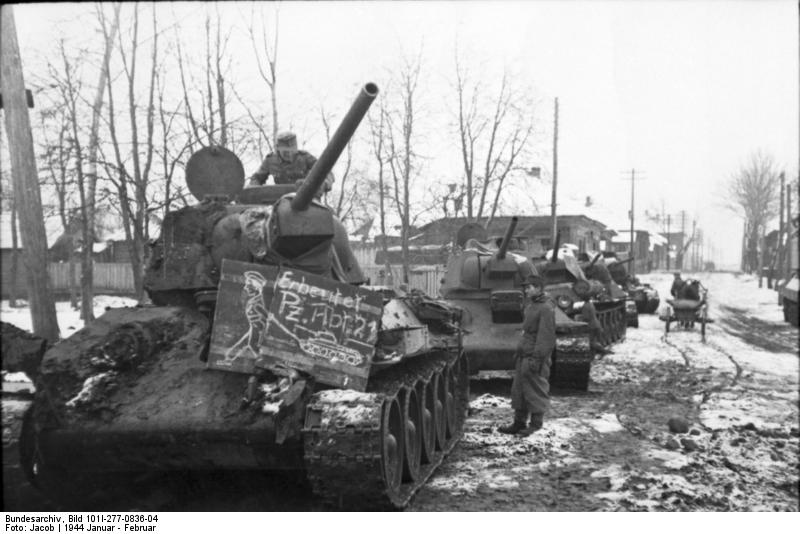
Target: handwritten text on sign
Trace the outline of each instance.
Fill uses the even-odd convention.
[[[309,373],[322,383],[363,390],[366,386],[382,313],[382,299],[380,294],[298,270],[280,269],[270,266],[224,260],[218,296],[209,362],[209,367],[248,373],[254,372],[257,367],[289,366]]]
[[[379,322],[382,314],[381,295],[301,271],[291,270],[281,270],[275,283],[270,312],[271,316],[261,353],[267,363],[277,363],[283,360],[312,372],[306,365],[311,365],[318,380],[325,383],[356,388],[365,387],[377,337]]]

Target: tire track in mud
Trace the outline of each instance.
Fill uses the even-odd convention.
[[[700,405],[705,404],[713,394],[735,386],[738,382],[743,372],[742,367],[733,355],[715,343],[706,341],[704,345],[724,356],[732,363],[735,369],[735,374],[729,383],[718,384],[706,389],[701,390],[702,399]],[[662,337],[663,342],[670,347],[674,349],[681,355],[685,362],[685,366],[689,369],[693,368],[697,369],[697,365],[692,365],[691,359],[691,355],[697,355],[697,351],[690,346],[682,347],[670,341],[666,337]]]

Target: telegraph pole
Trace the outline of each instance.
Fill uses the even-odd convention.
[[[635,258],[634,243],[635,243],[634,216],[634,194],[635,174],[635,170],[631,168],[631,197],[630,220],[630,258]],[[635,275],[635,259],[630,262],[630,272],[631,276]]]
[[[643,179],[641,176],[637,178],[635,169],[630,169],[630,178],[625,178],[630,180],[631,184],[631,194],[629,218],[630,220],[630,231],[629,258],[635,258],[634,243],[635,245],[635,230],[634,223],[635,219],[634,210],[635,209],[634,202],[634,183],[636,179]],[[635,266],[636,260],[634,259],[630,264],[630,273],[633,277],[635,273]]]
[[[553,175],[552,188],[551,211],[551,226],[552,230],[551,241],[553,247],[555,247],[558,232],[557,227],[556,203],[557,195],[557,167],[558,159],[557,155],[558,137],[558,120],[559,110],[558,97],[555,98],[554,113],[554,126],[553,149]]]
[[[46,237],[36,163],[26,97],[22,67],[12,6],[4,5],[0,10],[0,90],[3,96],[4,116],[10,154],[13,189],[16,204],[19,208],[21,234],[23,246],[23,259],[27,276],[27,284],[33,330],[37,334],[51,342],[58,341],[59,335],[55,306],[51,291],[46,261]]]
[[[781,171],[780,178],[781,183],[780,188],[780,199],[779,222],[779,226],[777,246],[778,254],[777,262],[778,266],[778,279],[782,279],[786,278],[783,271],[784,263],[784,249],[783,240],[784,230],[785,188],[785,173]]]
[[[676,268],[682,271],[684,267],[683,260],[683,248],[685,240],[685,210],[681,210],[681,237],[679,246],[678,253],[676,260]]]
[[[671,246],[670,231],[671,220],[671,216],[669,213],[667,216],[667,245],[666,268],[668,272],[670,269],[670,257],[669,255]]]

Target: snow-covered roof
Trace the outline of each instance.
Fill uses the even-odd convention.
[[[639,228],[635,232],[646,232],[649,234],[649,238],[651,250],[654,245],[664,245],[668,242],[663,236],[650,230]],[[614,243],[630,243],[630,237],[631,233],[630,230],[618,230],[616,235],[612,237],[611,241]]]
[[[9,249],[13,248],[12,234],[11,215],[11,211],[0,212],[0,248],[5,249]],[[56,217],[45,218],[45,229],[48,248],[54,244],[63,231],[60,219]],[[17,231],[18,247],[22,249],[21,237],[19,227],[20,223],[18,218],[17,223]]]

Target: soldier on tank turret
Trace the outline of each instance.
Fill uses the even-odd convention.
[[[276,151],[268,154],[257,171],[249,178],[248,186],[264,185],[270,175],[276,184],[297,184],[304,179],[317,160],[314,156],[303,150],[298,150],[296,135],[292,132],[287,131],[277,134]],[[323,188],[323,192],[330,191],[333,181],[333,173],[328,173]]]

